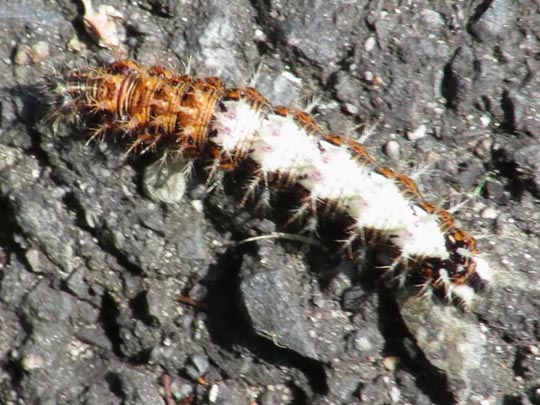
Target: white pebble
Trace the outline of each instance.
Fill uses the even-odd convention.
[[[371,82],[373,81],[374,77],[373,73],[370,71],[365,71],[363,75],[363,79],[366,81]]]
[[[394,160],[398,160],[400,156],[400,145],[397,141],[393,140],[390,140],[385,144],[384,149],[385,154],[391,159]]]
[[[371,52],[375,47],[376,45],[376,41],[374,37],[370,36],[365,42],[364,44],[364,48],[367,52]]]
[[[485,219],[493,219],[497,218],[498,214],[496,210],[493,208],[489,207],[485,209],[484,209],[481,214],[481,217]]]
[[[219,392],[219,387],[217,384],[213,384],[210,389],[208,394],[208,398],[209,402],[214,403],[217,401]]]
[[[407,138],[411,141],[415,141],[425,137],[427,133],[427,126],[424,124],[420,124],[416,130],[407,132]]]

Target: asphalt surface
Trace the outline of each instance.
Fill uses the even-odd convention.
[[[108,1],[118,15],[103,37],[89,35],[83,22],[84,6],[79,2],[0,1],[0,402],[10,404],[360,404],[540,404],[540,3],[530,0],[381,2],[377,1],[233,1],[226,2]],[[231,86],[253,85],[274,103],[302,108],[315,99],[313,115],[332,132],[362,139],[371,153],[387,165],[413,176],[429,199],[455,211],[456,218],[479,237],[479,247],[496,271],[495,285],[467,312],[442,302],[419,299],[411,289],[396,290],[379,277],[379,270],[353,262],[329,244],[313,245],[306,239],[268,237],[244,243],[247,238],[290,232],[279,208],[265,214],[241,207],[237,195],[242,175],[226,174],[221,186],[209,191],[198,175],[189,181],[184,198],[168,203],[151,201],[144,187],[145,170],[156,157],[126,157],[121,142],[87,143],[88,131],[61,123],[54,132],[42,119],[42,84],[47,78],[81,66],[107,64],[122,52],[144,64],[162,63],[180,71],[220,76]],[[114,52],[99,46],[116,39],[121,50]]]

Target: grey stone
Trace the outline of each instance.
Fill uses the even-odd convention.
[[[30,249],[25,252],[25,257],[32,271],[38,273],[40,272],[41,263],[40,252],[34,249]]]
[[[445,22],[443,16],[438,12],[434,10],[426,8],[420,12],[420,16],[421,22],[427,26],[432,29],[439,29],[443,28]]]
[[[243,276],[240,285],[241,298],[251,325],[258,334],[269,339],[279,346],[288,348],[304,356],[315,359],[319,358],[313,341],[308,332],[308,326],[304,318],[300,299],[298,295],[299,287],[297,283],[287,270],[287,263],[280,262],[266,263],[258,263],[256,259],[251,257],[246,257],[243,264]]]
[[[446,305],[439,305],[428,298],[402,295],[399,301],[400,312],[407,327],[415,339],[418,346],[422,351],[430,363],[446,375],[451,391],[459,402],[465,402],[482,397],[486,400],[501,398],[501,394],[493,391],[494,384],[503,383],[497,378],[508,379],[510,375],[503,373],[496,373],[497,368],[493,358],[489,352],[488,337],[478,324],[469,319],[455,307]]]
[[[162,398],[159,392],[158,388],[154,382],[153,375],[143,371],[138,371],[131,369],[123,368],[115,372],[119,381],[123,402],[123,403],[132,405],[149,404],[158,404],[163,402]]]
[[[33,289],[39,282],[38,277],[33,273],[27,271],[24,265],[17,260],[13,259],[3,270],[3,276],[0,283],[0,300],[7,305],[13,308],[19,307],[29,291]]]
[[[67,349],[72,341],[72,332],[68,323],[51,323],[43,322],[34,325],[31,336],[25,343],[20,354],[20,366],[25,372],[22,383],[28,387],[25,393],[26,400],[30,403],[35,403],[46,400],[60,400],[60,394],[74,398],[81,394],[84,390],[84,381],[91,381],[100,368],[96,362],[95,368],[85,374],[80,372],[88,365],[83,365],[83,361],[70,357]]]
[[[10,147],[6,145],[0,145],[0,172],[9,167],[14,165],[21,157],[20,151],[18,149]]]
[[[148,311],[148,316],[158,321],[162,325],[166,325],[172,323],[176,317],[178,305],[174,296],[171,292],[170,287],[174,285],[174,282],[167,282],[165,286],[155,285],[151,285],[146,293],[145,298]]]
[[[35,289],[28,294],[22,308],[26,318],[27,322],[32,323],[45,321],[53,323],[69,320],[75,308],[75,300],[69,295],[61,291],[56,290],[49,287],[45,281],[38,284]]]
[[[9,353],[15,345],[17,347],[28,334],[24,331],[23,325],[13,312],[3,305],[0,305],[0,319],[2,319],[2,328],[0,328],[0,359],[9,359]]]
[[[340,59],[350,44],[343,40],[359,21],[360,13],[357,5],[353,3],[348,4],[342,3],[329,3],[317,2],[311,5],[298,6],[294,1],[289,4],[276,2],[275,4],[283,14],[287,16],[285,20],[278,19],[277,23],[283,33],[288,45],[297,49],[307,58],[323,65],[331,64]]]
[[[62,208],[59,200],[64,192],[60,188],[46,190],[40,186],[35,186],[23,193],[19,194],[14,203],[17,208],[15,216],[18,224],[31,242],[35,243],[42,249],[49,260],[58,266],[63,272],[68,273],[72,271],[76,262],[74,241],[77,230],[70,228],[71,218]],[[48,215],[43,215],[43,211],[47,211]],[[50,198],[56,193],[56,198]],[[66,237],[70,238],[64,241]]]
[[[192,395],[192,394],[194,390],[193,386],[187,383],[175,378],[171,383],[171,387],[172,395],[173,395],[175,399],[179,401],[187,398]]]
[[[222,405],[229,404],[236,404],[245,401],[245,399],[251,397],[246,386],[240,382],[234,381],[223,381],[212,385],[204,395],[205,403]]]
[[[515,6],[511,0],[492,0],[485,9],[470,26],[471,32],[483,41],[487,41],[500,38],[505,35],[510,28],[511,21],[513,18],[514,11]]]
[[[201,355],[196,355],[190,358],[190,364],[186,368],[186,372],[191,378],[195,380],[200,377],[204,375],[207,371],[210,365],[208,357]]]
[[[120,329],[119,336],[121,340],[121,344],[120,346],[123,354],[128,357],[135,358],[144,355],[158,345],[160,341],[160,334],[159,330],[147,324],[139,319],[126,319],[127,313],[124,313],[119,320]]]
[[[418,63],[416,62],[427,63],[433,60],[436,62],[445,61],[448,57],[451,49],[444,43],[443,43],[425,38],[416,38],[409,41],[401,47],[400,52],[401,57],[408,63]]]

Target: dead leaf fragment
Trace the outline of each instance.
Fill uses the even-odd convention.
[[[110,5],[99,5],[96,12],[92,5],[91,0],[81,0],[85,10],[83,20],[87,31],[92,38],[97,42],[99,46],[113,50],[122,51],[122,44],[125,39],[125,34],[121,28],[125,20],[123,14]]]

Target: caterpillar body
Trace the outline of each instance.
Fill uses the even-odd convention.
[[[321,215],[330,211],[342,218],[347,226],[348,243],[386,242],[391,258],[390,272],[402,283],[414,283],[466,307],[470,305],[476,293],[489,285],[492,279],[491,267],[479,254],[474,236],[459,228],[450,213],[425,199],[412,179],[387,167],[379,166],[361,144],[349,138],[326,133],[309,114],[292,108],[271,105],[254,87],[228,89],[218,77],[199,78],[177,74],[160,66],[146,67],[130,60],[120,60],[106,67],[86,68],[72,71],[52,83],[52,102],[59,115],[88,118],[100,124],[94,129],[93,137],[100,137],[107,134],[129,136],[132,141],[130,150],[164,150],[169,156],[205,160],[213,170],[247,169],[252,176],[249,189],[259,185],[273,189],[297,188],[301,196],[298,211]]]

